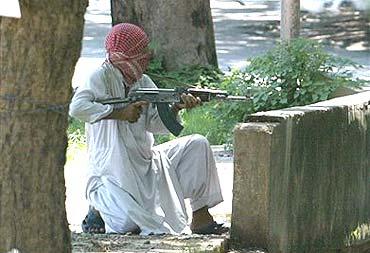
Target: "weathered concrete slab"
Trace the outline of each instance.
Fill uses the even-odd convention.
[[[269,249],[269,252],[330,252],[350,246],[360,244],[370,239],[370,91],[334,99],[302,107],[297,107],[281,110],[257,113],[247,118],[245,123],[240,124],[235,128],[234,159],[234,188],[231,239],[234,243],[238,242],[242,246],[255,246]]]

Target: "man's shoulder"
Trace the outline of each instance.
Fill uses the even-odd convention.
[[[107,64],[103,63],[100,65],[91,72],[90,77],[91,78],[98,78],[106,74],[109,70],[109,68],[105,65]]]
[[[113,77],[118,75],[115,71],[112,65],[105,62],[92,71],[92,72],[89,77],[90,81],[103,81],[108,78],[113,78]]]

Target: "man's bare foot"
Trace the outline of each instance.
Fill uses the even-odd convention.
[[[209,212],[207,206],[204,207],[193,212],[193,219],[190,227],[193,233],[200,234],[222,234],[228,232],[229,229],[221,224],[217,224],[214,220],[212,216]]]
[[[193,217],[192,222],[190,227],[192,231],[195,230],[196,230],[209,225],[213,223],[214,221],[212,215],[209,213],[208,208],[206,205],[205,207],[204,207],[193,212]]]

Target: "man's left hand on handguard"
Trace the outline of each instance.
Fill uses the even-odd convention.
[[[196,97],[195,97],[191,94],[182,93],[181,96],[182,103],[178,104],[178,105],[181,109],[184,108],[188,109],[191,108],[195,107],[201,103],[201,102],[200,98]]]

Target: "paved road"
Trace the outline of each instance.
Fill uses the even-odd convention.
[[[280,20],[280,0],[245,0],[241,1],[231,0],[211,0],[211,6],[215,29],[216,48],[219,66],[222,70],[226,71],[230,68],[242,68],[248,65],[247,58],[253,56],[260,55],[275,46],[279,38],[275,23]],[[91,0],[85,18],[85,29],[84,33],[82,53],[77,65],[73,81],[73,86],[77,86],[79,83],[83,82],[87,74],[100,64],[105,57],[104,46],[104,37],[111,27],[110,6],[110,1],[105,1]],[[327,46],[326,50],[333,54],[352,59],[356,62],[362,64],[366,67],[358,73],[359,76],[370,80],[370,52],[369,48],[361,48],[361,45],[355,44],[344,49],[337,46]]]
[[[239,0],[243,5],[234,0],[211,0],[211,6],[215,28],[216,46],[220,67],[237,66],[247,57],[259,55],[274,46],[279,39],[280,4],[280,0]],[[348,7],[341,12],[327,12],[322,13],[312,12],[302,12],[301,36],[308,37],[323,41],[330,45],[325,48],[331,53],[345,57],[351,58],[357,62],[366,65],[370,65],[369,37],[368,26],[370,21],[368,16],[364,13],[357,11],[350,12]],[[347,23],[351,22],[351,29],[339,31],[337,30],[338,24],[344,17]],[[350,37],[355,37],[355,32],[358,38],[363,38],[363,42],[352,38],[355,43],[347,45],[333,40],[333,39],[346,41]],[[309,0],[301,0],[301,5],[315,2],[319,3],[321,1]],[[338,34],[329,34],[331,33],[347,31],[347,34],[338,38]],[[342,29],[346,29],[346,25],[342,25]],[[325,31],[318,31],[323,27]],[[314,36],[315,35],[322,35],[322,37]],[[353,15],[353,19],[348,18]],[[308,30],[312,31],[310,34]]]

